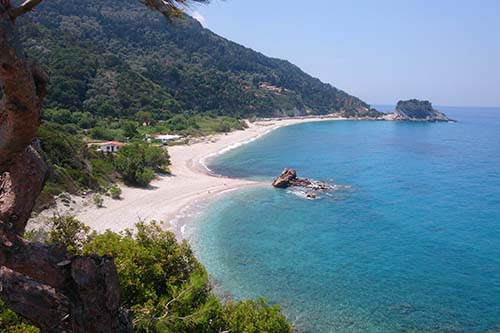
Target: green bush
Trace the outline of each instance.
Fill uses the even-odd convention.
[[[124,136],[129,139],[131,139],[135,137],[139,134],[138,132],[138,128],[139,124],[136,122],[127,120],[123,120],[120,122],[120,126],[123,131]]]
[[[38,132],[37,136],[40,140],[40,145],[42,150],[42,154],[49,167],[48,178],[41,195],[38,200],[37,204],[37,208],[44,208],[54,202],[53,197],[63,192],[74,194],[86,189],[98,190],[109,187],[109,184],[116,180],[118,176],[113,163],[113,159],[112,155],[100,154],[96,152],[94,148],[88,148],[78,135],[73,135],[67,132],[65,126],[49,122],[42,124]]]
[[[261,332],[278,333],[291,333],[291,327],[277,305],[270,306],[263,298],[253,301],[228,302],[224,304],[212,293],[206,270],[195,257],[187,241],[178,243],[173,233],[164,231],[154,221],[150,224],[140,223],[136,225],[137,231],[128,230],[118,233],[107,231],[103,234],[89,233],[89,229],[72,217],[56,217],[51,220],[48,242],[62,244],[78,255],[98,254],[102,256],[113,256],[120,279],[121,297],[120,302],[123,307],[129,309],[135,332],[142,333],[161,333],[165,332],[188,333],[217,333],[224,332],[257,333]],[[9,325],[22,323],[15,314],[7,310],[5,316],[0,306],[0,328],[6,328],[5,319]],[[8,330],[4,332],[16,332],[20,333],[25,331]]]
[[[135,185],[143,187],[147,186],[155,177],[154,170],[160,171],[169,164],[169,157],[167,151],[162,148],[146,144],[132,143],[122,148],[118,153],[115,160],[116,169],[120,172],[124,181],[130,185]]]
[[[0,333],[36,333],[41,332],[37,328],[30,325],[26,323],[18,316],[11,310],[0,300]]]
[[[161,147],[153,146],[147,146],[145,150],[145,154],[144,156],[146,165],[152,168],[156,171],[162,171],[162,168],[170,164],[169,156],[167,150]]]
[[[269,306],[263,298],[256,301],[230,302],[224,305],[219,301],[211,291],[207,272],[194,256],[190,247],[186,241],[178,243],[173,233],[163,231],[155,222],[151,224],[137,223],[137,232],[126,231],[119,234],[108,231],[103,234],[91,236],[91,240],[84,248],[83,252],[87,254],[96,253],[114,257],[119,274],[122,294],[121,299],[123,306],[131,309],[136,332],[206,332],[217,333],[222,331],[255,333],[260,332],[284,333],[291,332],[290,326],[277,305]]]
[[[90,134],[93,139],[102,140],[114,140],[116,137],[116,133],[112,130],[102,127],[95,127],[90,130]]]
[[[53,216],[49,221],[49,232],[47,241],[50,243],[64,244],[71,253],[78,253],[82,249],[84,245],[88,243],[90,228],[71,216]]]
[[[98,193],[95,193],[93,197],[93,203],[94,203],[96,207],[101,208],[103,207],[104,200],[102,196]]]
[[[143,170],[137,170],[135,174],[135,182],[138,186],[143,187],[147,187],[151,181],[155,178],[155,174],[152,170],[148,168],[144,168]]]
[[[277,305],[270,306],[265,299],[260,298],[255,301],[251,300],[236,302],[230,301],[224,305],[223,314],[223,320],[226,324],[229,331],[232,332],[258,333],[265,332],[273,333],[290,332],[291,330],[290,325],[281,313],[281,308]]]
[[[122,195],[122,190],[116,185],[115,185],[111,187],[109,191],[112,199],[120,199],[121,193]]]

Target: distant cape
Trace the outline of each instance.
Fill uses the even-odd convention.
[[[439,111],[433,108],[432,103],[428,101],[423,101],[415,99],[410,99],[412,100],[399,101],[394,112],[384,116],[384,119],[388,120],[399,121],[433,122],[445,122],[454,121],[442,112]]]

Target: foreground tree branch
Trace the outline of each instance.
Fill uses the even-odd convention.
[[[0,220],[4,223],[8,230],[18,235],[23,235],[26,223],[30,216],[31,210],[34,205],[38,195],[42,189],[47,169],[46,165],[38,153],[29,145],[14,161],[9,171],[0,176]]]
[[[194,2],[203,3],[207,3],[211,0],[138,0],[143,3],[147,6],[168,16],[174,15],[174,16],[179,14],[182,12],[181,7],[184,6],[184,7],[189,6],[189,4]]]
[[[41,330],[47,332],[56,332],[65,330],[69,331],[70,325],[68,321],[70,310],[70,302],[68,298],[61,294],[55,289],[41,284],[25,276],[4,267],[0,267],[0,280],[2,283],[0,291],[0,296],[12,310],[38,324]]]
[[[8,13],[10,17],[14,20],[18,17],[32,10],[44,0],[27,0],[24,2],[18,7],[11,8]]]
[[[15,163],[15,159],[21,154],[32,141],[40,124],[40,114],[42,103],[46,93],[47,76],[39,68],[28,61],[25,56],[19,40],[14,30],[14,23],[8,14],[10,7],[7,0],[7,5],[0,3],[0,83],[4,95],[0,103],[0,173],[6,172]]]

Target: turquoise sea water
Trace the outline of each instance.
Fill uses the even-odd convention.
[[[239,298],[266,297],[269,301],[282,304],[288,317],[304,332],[500,332],[500,109],[441,108],[450,116],[459,119],[458,123],[435,124],[339,121],[301,124],[280,129],[254,142],[231,151],[211,162],[210,166],[215,172],[230,176],[270,180],[286,166],[296,168],[300,176],[334,181],[352,188],[334,192],[314,201],[304,199],[291,191],[260,187],[224,194],[208,205],[197,221],[188,225],[187,233],[197,254],[221,290]]]

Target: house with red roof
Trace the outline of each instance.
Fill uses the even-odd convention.
[[[113,153],[118,152],[125,144],[126,143],[115,141],[107,141],[109,142],[104,142],[93,144],[99,146],[98,151]]]

